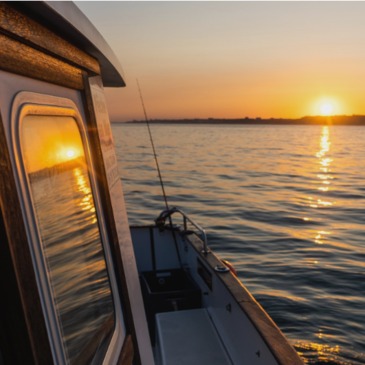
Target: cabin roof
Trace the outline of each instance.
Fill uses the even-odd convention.
[[[74,3],[67,1],[41,1],[29,2],[25,1],[20,3],[23,10],[27,9],[27,13],[37,18],[50,29],[85,52],[98,60],[101,68],[101,75],[104,87],[120,87],[125,86],[123,70],[116,56],[108,44],[96,28],[90,21]]]

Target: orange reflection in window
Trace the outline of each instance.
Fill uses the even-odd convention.
[[[88,211],[92,213],[91,218],[91,223],[95,223],[97,222],[97,218],[95,212],[95,208],[92,194],[91,189],[89,183],[86,179],[84,174],[82,173],[81,168],[74,168],[73,170],[73,174],[76,180],[76,183],[78,191],[82,193],[83,197],[79,203],[80,208],[84,211]]]
[[[26,117],[28,123],[24,123],[22,131],[27,138],[23,138],[22,145],[24,151],[25,161],[28,173],[31,173],[53,167],[76,159],[84,156],[83,145],[77,125],[74,118],[62,116],[42,116],[42,119],[35,115],[30,115]]]
[[[20,138],[25,170],[28,176],[33,208],[39,235],[40,246],[39,254],[44,260],[45,266],[44,276],[52,297],[51,307],[56,316],[60,331],[58,337],[62,340],[67,364],[83,364],[89,363],[91,355],[97,352],[101,354],[94,358],[102,358],[107,348],[102,343],[108,344],[115,325],[115,317],[113,300],[94,203],[88,168],[85,160],[83,143],[76,119],[70,116],[26,115],[22,121]],[[84,353],[85,357],[79,355]]]

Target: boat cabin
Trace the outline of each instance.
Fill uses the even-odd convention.
[[[168,208],[149,226],[129,227],[103,87],[125,87],[122,69],[114,54],[94,27],[75,5],[69,2],[0,2],[0,286],[1,300],[0,323],[0,365],[48,364],[199,365],[225,364],[254,365],[290,365],[303,364],[298,355],[274,323],[224,262],[209,250],[205,231],[181,210]],[[171,222],[172,215],[180,215],[180,225]]]
[[[0,2],[0,235],[0,290],[1,294],[0,329],[0,364],[110,364],[153,363],[152,354],[141,294],[134,288],[138,278],[124,204],[103,88],[125,86],[121,68],[113,53],[98,32],[76,6],[68,2]]]

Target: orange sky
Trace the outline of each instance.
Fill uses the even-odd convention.
[[[139,97],[136,80],[140,83],[149,118],[203,118],[280,117],[297,118],[307,115],[320,115],[324,103],[330,103],[333,114],[365,114],[365,23],[362,18],[365,13],[365,2],[123,2],[76,2],[103,35],[117,55],[124,69],[127,88],[105,90],[112,122],[144,118]]]

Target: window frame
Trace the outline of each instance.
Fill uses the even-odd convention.
[[[53,296],[42,246],[41,237],[38,227],[29,179],[23,160],[23,153],[21,143],[21,131],[24,118],[29,115],[50,116],[63,116],[72,117],[75,121],[79,130],[85,154],[85,158],[88,168],[88,175],[98,221],[99,232],[104,254],[107,273],[109,278],[111,293],[114,304],[114,317],[115,323],[114,330],[102,363],[117,363],[126,335],[126,326],[124,321],[116,276],[114,268],[111,250],[106,228],[106,221],[102,212],[101,199],[95,175],[95,170],[92,162],[89,137],[87,133],[86,123],[74,102],[70,99],[24,91],[20,91],[15,97],[12,106],[12,119],[11,128],[12,146],[15,159],[17,189],[19,193],[22,212],[26,224],[26,231],[40,298],[54,361],[61,364],[67,363],[59,322]]]

